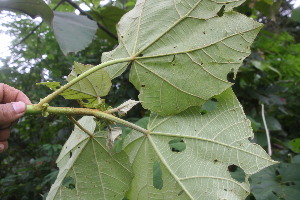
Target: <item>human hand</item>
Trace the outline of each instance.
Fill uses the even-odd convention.
[[[28,97],[22,92],[14,88],[2,83],[0,83],[0,153],[4,151],[8,148],[8,143],[7,141],[10,135],[10,128],[14,122],[25,114],[26,108],[26,104],[31,104],[31,103]]]

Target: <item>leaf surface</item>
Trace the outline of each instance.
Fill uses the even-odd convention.
[[[281,163],[276,165],[268,167],[269,168],[264,169],[251,177],[251,190],[253,194],[257,200],[277,200],[275,199],[293,200],[298,199],[300,194],[300,163]]]
[[[132,177],[131,170],[127,155],[123,152],[114,155],[106,146],[106,137],[100,133],[95,134],[94,138],[90,138],[87,134],[78,128],[76,126],[67,142],[65,143],[57,161],[59,169],[59,174],[48,195],[46,200],[55,199],[80,199],[93,200],[98,199],[109,200],[122,199],[130,184]],[[79,123],[86,129],[91,132],[94,132],[96,125],[92,117],[88,117],[86,116],[79,120]]]
[[[215,200],[219,199],[238,200],[245,199],[249,193],[250,187],[247,180],[240,182],[231,177],[228,167],[234,165],[239,167],[245,172],[246,177],[266,167],[275,163],[260,146],[250,142],[249,138],[253,137],[253,133],[250,126],[250,122],[246,117],[240,105],[230,88],[214,98],[218,101],[218,106],[213,110],[202,115],[199,107],[193,107],[175,116],[164,117],[153,114],[150,118],[148,125],[149,135],[145,136],[138,132],[134,131],[128,134],[124,142],[125,150],[128,154],[133,167],[134,178],[127,198],[132,200],[137,199],[181,199],[185,200],[190,199],[210,199]],[[157,187],[158,182],[154,182],[154,167],[158,165],[162,173],[159,187]]]
[[[68,54],[70,52],[77,52],[87,47],[91,43],[94,36],[98,27],[96,22],[87,18],[86,16],[78,15],[73,13],[65,12],[54,12],[54,17],[52,23],[52,27],[56,38],[58,42],[60,47],[64,54]]]
[[[135,57],[131,69],[130,80],[140,92],[140,99],[144,107],[159,114],[168,115],[179,113],[189,107],[200,105],[213,96],[221,93],[233,84],[227,80],[227,74],[232,71],[236,72],[245,57],[250,54],[250,46],[262,25],[241,14],[231,11],[233,7],[240,5],[244,1],[233,1],[187,0],[183,1],[177,0],[138,0],[135,8],[122,17],[117,27],[119,42],[119,46],[112,51],[104,54],[102,58],[102,62],[114,59],[128,57]],[[113,65],[107,68],[112,79],[123,73],[126,68],[130,63],[122,63]]]
[[[104,70],[98,70],[87,77],[82,79],[78,82],[60,94],[66,99],[85,100],[87,101],[87,103],[81,102],[82,105],[86,107],[93,107],[99,103],[97,98],[107,95],[110,89],[112,83],[108,73]],[[90,69],[95,66],[89,65],[85,65],[80,63],[74,62],[74,67],[67,79],[68,83],[79,75]],[[47,82],[43,83],[39,83],[39,85],[44,85],[54,90],[58,89],[60,86],[60,82]]]
[[[62,12],[52,11],[50,7],[42,0],[0,0],[0,10],[4,9],[9,10],[22,12],[29,15],[30,17],[34,18],[38,16],[42,17],[44,22],[45,22],[53,29],[56,39],[58,42],[61,49],[65,55],[71,52],[77,52],[84,49],[91,43],[94,36],[98,27],[96,22],[87,18],[86,16],[78,15],[68,12]]]

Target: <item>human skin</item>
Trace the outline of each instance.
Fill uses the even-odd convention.
[[[21,91],[14,88],[3,83],[0,83],[0,153],[4,151],[8,148],[8,141],[7,141],[10,135],[10,130],[12,125],[21,117],[25,114],[26,110],[26,105],[31,104],[31,103],[28,97],[22,92]]]

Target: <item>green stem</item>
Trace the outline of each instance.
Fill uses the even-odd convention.
[[[128,62],[134,60],[134,58],[132,57],[127,57],[129,58],[125,58],[117,59],[113,60],[102,63],[81,74],[77,77],[72,80],[65,85],[61,87],[46,97],[40,100],[41,101],[37,104],[40,108],[44,105],[42,104],[48,103],[57,96],[70,87],[79,81],[93,73],[98,70],[114,64],[125,62]]]
[[[69,119],[79,128],[86,133],[92,138],[94,137],[93,133],[92,133],[86,129],[82,126],[81,125],[80,123],[71,116],[68,116]]]
[[[138,131],[148,136],[149,132],[149,131],[141,127],[127,121],[114,116],[95,109],[80,108],[60,107],[54,107],[48,106],[45,112],[47,112],[50,114],[54,114],[70,116],[78,115],[95,116],[93,117],[104,119],[118,123]],[[40,107],[39,104],[34,104],[32,105],[27,105],[27,109],[26,113],[29,114],[41,114],[43,108]]]
[[[119,111],[119,108],[114,108],[104,111],[105,113],[112,114]]]

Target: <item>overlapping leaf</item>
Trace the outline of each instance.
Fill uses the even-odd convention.
[[[85,100],[87,101],[87,103],[81,102],[85,107],[93,107],[100,102],[98,102],[98,97],[101,97],[107,95],[110,89],[111,85],[111,81],[108,73],[104,70],[97,70],[97,71],[83,79],[66,90],[61,94],[64,98],[68,99]],[[66,81],[71,81],[79,75],[92,68],[92,65],[85,65],[75,62],[74,64],[74,68],[71,72]],[[44,83],[40,83],[40,85],[44,85],[54,90],[58,89],[60,87],[60,83],[56,82],[46,82]]]
[[[240,167],[248,176],[266,167],[275,163],[260,146],[252,143],[248,139],[254,136],[250,127],[250,122],[246,117],[240,105],[230,88],[220,95],[215,97],[219,103],[216,108],[204,114],[200,114],[200,107],[193,107],[175,116],[163,117],[156,115],[152,115],[148,125],[149,135],[145,136],[135,131],[131,132],[126,138],[124,144],[125,150],[128,154],[133,165],[133,172],[135,176],[132,182],[131,188],[128,194],[128,198],[132,200],[139,199],[181,199],[185,200],[190,199],[208,199],[215,200],[219,199],[238,200],[245,199],[249,192],[250,188],[247,180],[240,182],[232,178],[228,170],[229,165],[235,165]],[[158,164],[162,173],[156,173]],[[159,178],[157,175],[161,174]]]
[[[262,25],[245,16],[230,10],[244,1],[223,0],[219,1],[203,0],[138,0],[134,9],[123,16],[118,25],[119,46],[114,50],[103,55],[102,61],[106,61],[119,58],[134,57],[131,69],[130,80],[140,92],[140,99],[144,107],[160,114],[167,115],[179,113],[189,107],[203,104],[207,100],[213,96],[221,93],[233,84],[227,80],[227,75],[232,71],[236,72],[244,58],[250,54],[250,46]],[[130,63],[120,63],[107,68],[112,78],[119,76]]]
[[[98,27],[96,22],[90,19],[85,16],[79,15],[69,12],[53,12],[51,8],[42,0],[0,0],[0,9],[16,11],[22,12],[27,14],[33,18],[40,16],[44,19],[42,20],[47,23],[53,30],[60,47],[64,54],[71,52],[77,52],[84,49],[91,43],[94,36]]]
[[[273,200],[277,199],[292,200],[298,199],[300,195],[300,163],[280,163],[282,164],[275,165],[262,170],[258,173],[251,176],[251,190],[256,200]]]
[[[122,199],[129,187],[132,177],[131,170],[127,155],[123,152],[114,155],[106,146],[106,138],[103,134],[98,133],[92,138],[76,126],[75,129],[70,137],[63,147],[62,151],[57,161],[59,169],[59,174],[48,195],[46,200],[57,199],[78,199],[93,200],[97,199],[112,200]],[[83,117],[79,122],[84,128],[93,133],[97,124],[93,121],[93,117]]]

